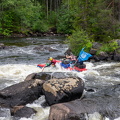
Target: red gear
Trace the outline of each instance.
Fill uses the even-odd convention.
[[[52,59],[51,64],[54,65],[55,65],[57,61],[54,59]]]

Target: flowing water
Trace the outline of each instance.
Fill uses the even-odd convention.
[[[36,37],[34,38],[5,38],[0,40],[0,43],[4,43],[6,46],[10,46],[8,48],[0,50],[0,89],[2,89],[8,86],[24,81],[27,75],[31,74],[32,73],[36,73],[41,72],[41,69],[37,67],[37,64],[44,63],[45,63],[48,57],[56,57],[59,55],[63,55],[66,50],[67,50],[67,46],[64,42],[65,38],[59,37]],[[79,72],[62,70],[59,67],[56,71],[50,67],[43,69],[47,72],[51,71],[53,72],[57,71],[64,72],[68,72],[71,74],[75,74],[85,80],[85,84],[88,88],[92,86],[94,90],[102,89],[106,87],[107,86],[116,84],[120,83],[120,62],[99,62],[95,63],[85,62],[86,65],[88,70],[83,72]],[[49,107],[43,108],[41,105],[45,100],[44,96],[43,96],[36,100],[31,104],[27,104],[27,106],[34,108],[37,112],[38,113],[34,115],[29,118],[22,118],[19,120],[47,120],[49,113]],[[12,116],[11,118],[8,108],[4,110],[3,117],[0,117],[0,120],[12,120]],[[96,118],[95,120],[100,120]]]

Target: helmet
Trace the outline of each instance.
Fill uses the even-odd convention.
[[[51,57],[49,57],[48,60],[52,61],[54,59]]]

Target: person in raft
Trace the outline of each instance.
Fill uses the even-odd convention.
[[[76,62],[77,59],[76,58],[76,56],[75,56],[71,53],[70,55],[66,55],[66,58],[69,59],[70,63],[71,64],[77,63]]]
[[[49,62],[50,63],[47,63],[45,67],[48,67],[52,65],[54,68],[57,61],[51,57],[48,58]]]

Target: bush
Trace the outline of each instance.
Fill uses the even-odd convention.
[[[87,35],[85,31],[81,30],[77,30],[79,31],[74,31],[72,35],[68,37],[68,39],[67,43],[68,43],[70,48],[75,55],[78,55],[81,50],[81,49],[85,47],[85,51],[88,52],[92,46],[92,39],[91,41],[88,35]]]
[[[102,51],[106,52],[110,53],[108,52],[112,52],[118,48],[119,48],[118,43],[115,41],[109,41],[111,42],[104,43],[100,49],[97,53],[98,54]]]

